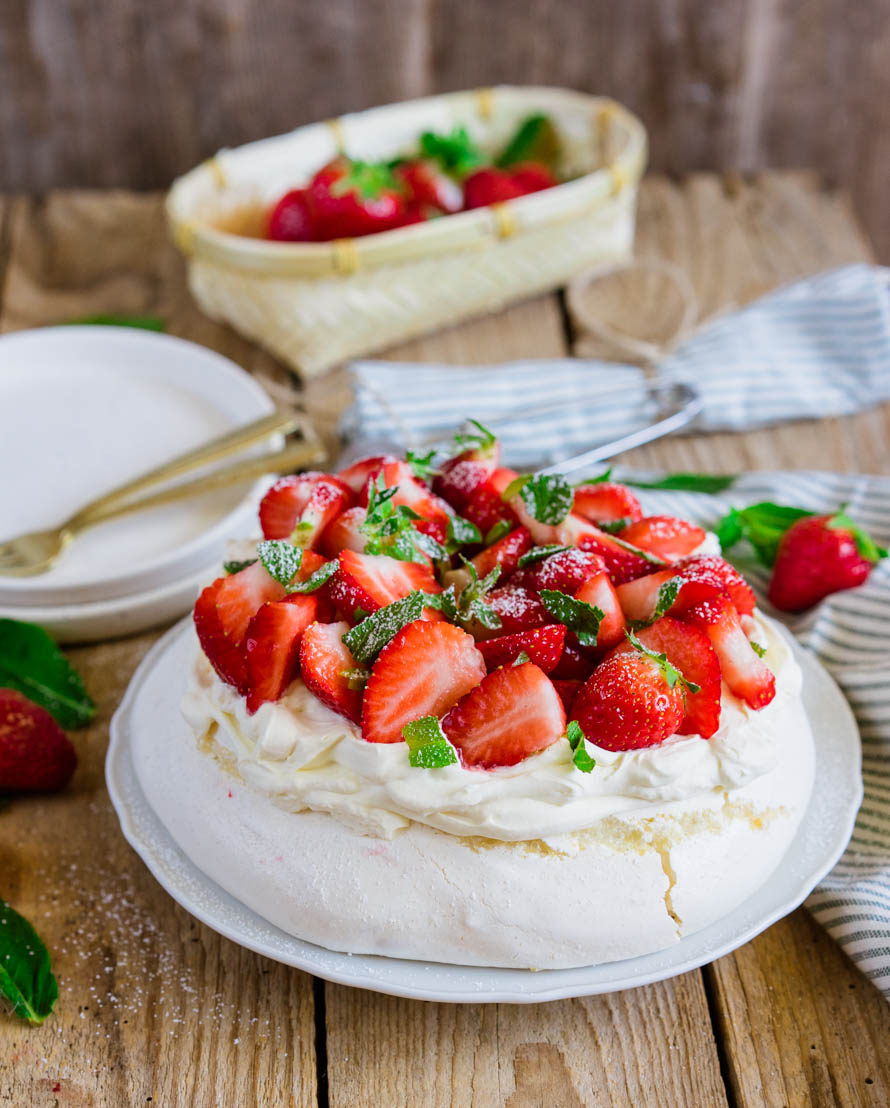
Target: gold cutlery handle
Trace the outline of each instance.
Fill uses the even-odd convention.
[[[324,448],[318,444],[304,441],[300,441],[273,453],[240,461],[189,481],[179,483],[141,498],[122,502],[116,501],[93,507],[88,517],[78,518],[69,525],[73,531],[109,519],[135,511],[152,508],[240,483],[269,474],[291,470],[320,461],[325,457]]]
[[[301,416],[278,408],[273,412],[208,442],[169,461],[100,496],[83,507],[68,521],[67,528],[78,530],[88,523],[100,518],[107,518],[106,509],[156,484],[162,483],[190,470],[219,460],[257,443],[276,433],[285,434],[301,425]]]

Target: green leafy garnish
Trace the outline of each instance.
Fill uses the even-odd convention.
[[[815,513],[799,508],[781,505],[766,501],[740,509],[732,508],[719,522],[716,531],[721,547],[724,552],[744,538],[750,543],[762,564],[770,568],[774,564],[781,539],[792,524],[803,518],[812,517]]]
[[[464,422],[476,430],[469,429],[458,431],[453,438],[454,448],[458,451],[474,450],[483,453],[490,452],[497,444],[496,435],[477,420],[469,418]]]
[[[737,475],[718,475],[681,472],[677,472],[653,481],[643,481],[635,479],[627,480],[623,482],[636,488],[671,491],[686,491],[713,494],[721,492],[731,487],[737,479]]]
[[[631,629],[624,632],[635,650],[657,663],[670,689],[676,688],[678,684],[682,686],[684,691],[688,691],[694,694],[700,692],[700,686],[687,680],[684,676],[667,658],[666,654],[657,652],[645,646]]]
[[[834,530],[843,530],[848,532],[852,535],[860,556],[867,561],[875,563],[888,556],[887,550],[877,545],[868,533],[846,514],[846,505],[843,505],[839,511],[828,521],[827,528]]]
[[[530,515],[539,522],[549,525],[557,525],[565,519],[572,507],[574,496],[572,487],[561,474],[538,474],[517,478],[506,488],[501,498],[506,502],[518,493]]]
[[[436,716],[427,716],[406,724],[402,731],[403,736],[409,748],[409,762],[412,767],[428,769],[442,768],[459,761],[454,748],[448,741]]]
[[[514,526],[510,520],[506,519],[500,520],[491,527],[484,537],[483,542],[486,547],[493,545],[512,531]]]
[[[604,617],[603,611],[598,607],[572,597],[562,591],[545,589],[540,592],[541,600],[548,611],[561,623],[576,634],[579,642],[582,646],[595,646],[601,623]]]
[[[148,315],[111,314],[98,314],[68,321],[66,325],[94,325],[127,327],[162,332],[166,331],[166,323],[160,316]]]
[[[43,629],[33,624],[9,619],[0,619],[0,686],[17,690],[50,712],[63,728],[75,728],[87,724],[95,715],[95,705],[86,692],[82,680],[50,637]]]
[[[591,756],[586,746],[587,740],[583,730],[577,721],[571,720],[567,728],[567,738],[573,754],[573,763],[581,772],[590,773],[596,764],[595,759]]]
[[[370,671],[362,668],[343,670],[340,675],[346,680],[350,689],[354,690],[358,690],[362,689],[370,677]]]
[[[257,543],[257,553],[262,564],[271,577],[286,588],[298,571],[302,562],[303,550],[287,540],[268,540]]]
[[[436,450],[430,450],[426,455],[421,455],[409,449],[406,453],[406,461],[412,470],[414,475],[422,480],[426,480],[440,472],[432,465],[432,460],[436,454]]]
[[[399,191],[399,183],[393,174],[392,169],[386,163],[370,162],[359,160],[349,160],[347,172],[330,186],[331,195],[340,197],[354,191],[363,201],[379,198],[384,191]]]
[[[436,606],[436,596],[415,590],[406,596],[368,615],[342,636],[342,640],[358,663],[369,665],[402,627],[421,618],[425,606]]]
[[[420,151],[422,155],[437,161],[446,172],[459,177],[467,174],[485,163],[485,157],[471,138],[466,127],[456,127],[448,134],[441,134],[427,131],[420,136]]]
[[[634,630],[649,626],[665,615],[673,606],[683,582],[682,578],[678,576],[663,583],[659,588],[654,611],[649,619],[640,621],[632,621],[631,625]]]
[[[52,972],[49,952],[30,923],[0,898],[0,993],[11,1003],[13,1014],[34,1025],[40,1025],[53,1010],[58,996],[58,984]]]
[[[638,547],[612,534],[611,541],[622,549],[639,557],[652,564],[662,566],[669,565],[666,561],[660,557],[648,551]]]
[[[605,483],[609,481],[613,472],[613,467],[609,467],[598,475],[584,479],[573,484],[573,488],[579,488],[584,486]]]
[[[427,564],[428,557],[438,560],[449,556],[445,547],[432,537],[417,530],[415,522],[423,518],[408,505],[394,505],[393,500],[399,486],[387,487],[382,474],[368,483],[369,498],[366,519],[359,529],[367,536],[365,552],[374,555],[385,555],[403,561]]]
[[[501,567],[497,564],[481,581],[474,564],[465,558],[460,557],[470,575],[470,582],[464,587],[458,599],[455,619],[461,623],[477,622],[487,629],[498,629],[503,624],[500,617],[483,598],[495,587],[501,573]]]
[[[481,543],[482,537],[478,527],[470,521],[462,517],[455,515],[450,517],[447,527],[447,546],[450,553],[456,552],[460,545]]]
[[[507,168],[526,162],[534,162],[552,166],[560,155],[560,142],[554,126],[549,117],[543,114],[533,114],[524,119],[497,158],[495,163],[498,167]]]
[[[631,517],[624,517],[614,520],[605,520],[597,521],[596,525],[598,529],[607,533],[615,535],[619,533],[634,522]]]
[[[512,667],[517,667],[530,662],[530,657],[527,652],[523,650],[518,654],[512,663]]]
[[[228,575],[233,575],[254,564],[258,560],[255,558],[240,560],[228,560],[223,563],[223,570]]]
[[[532,548],[520,557],[518,563],[519,567],[525,567],[549,557],[554,554],[560,553],[572,549],[571,547],[554,544]]]
[[[289,586],[288,592],[299,594],[310,594],[315,592],[323,586],[332,577],[339,567],[339,561],[335,558],[325,563],[312,573],[305,581]]]
[[[749,640],[752,648],[759,658],[763,658],[767,652],[766,648],[760,644],[752,640]]]

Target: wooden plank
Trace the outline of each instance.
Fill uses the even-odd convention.
[[[18,800],[0,814],[0,868],[4,895],[34,922],[52,951],[61,989],[57,1010],[44,1026],[33,1030],[0,1014],[0,1101],[15,1104],[75,1103],[85,1105],[186,1104],[288,1103],[310,1108],[317,1103],[313,989],[311,977],[253,954],[213,933],[175,905],[124,841],[104,785],[103,763],[110,719],[135,668],[156,634],[70,651],[99,707],[92,727],[72,734],[81,762],[71,787],[59,796]],[[258,369],[271,363],[227,330],[201,318],[189,304],[178,259],[166,240],[157,196],[84,194],[51,197],[46,204],[22,200],[13,202],[10,258],[0,330],[58,321],[102,311],[157,312],[172,321],[176,332],[200,340]]]
[[[705,983],[712,997],[734,1102],[739,1105],[788,1104],[886,1104],[890,1098],[890,1022],[885,1001],[805,911],[799,910],[735,953],[705,968]],[[724,303],[743,304],[767,288],[834,265],[870,258],[870,252],[843,199],[821,187],[812,175],[770,173],[748,180],[698,176],[682,186],[655,179],[645,183],[641,199],[638,252],[666,257],[680,264],[691,276],[706,316]],[[670,469],[732,472],[752,468],[818,468],[843,471],[890,472],[890,404],[848,418],[797,423],[749,433],[678,436],[629,453],[622,461]],[[602,312],[610,312],[607,294],[601,293]]]

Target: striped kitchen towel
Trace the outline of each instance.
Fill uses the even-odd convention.
[[[696,388],[704,404],[696,428],[743,430],[793,419],[845,415],[890,398],[890,270],[860,263],[821,274],[779,290],[702,328],[661,363],[657,373],[659,382],[682,381]],[[494,427],[503,443],[505,455],[515,467],[543,466],[613,439],[653,421],[654,407],[645,373],[635,366],[567,358],[539,359],[480,367],[363,361],[350,366],[356,399],[343,424],[344,437],[415,448],[439,434],[444,438],[469,415]]]
[[[734,550],[730,555],[754,587],[763,610],[782,621],[826,666],[844,693],[856,717],[862,741],[864,799],[848,849],[838,863],[805,902],[809,910],[841,945],[848,955],[890,1000],[890,558],[879,563],[863,586],[832,595],[812,609],[795,617],[775,611],[765,598],[770,572],[753,559],[736,558]],[[731,506],[740,507],[766,500],[798,506],[820,513],[832,512],[846,502],[848,513],[866,528],[881,546],[890,546],[890,477],[862,476],[800,471],[758,472],[738,477],[732,487],[719,495],[641,490],[639,494],[647,514],[671,514],[699,521],[712,528]],[[641,478],[640,473],[617,466],[615,479]]]

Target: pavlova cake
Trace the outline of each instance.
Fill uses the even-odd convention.
[[[244,545],[196,603],[194,667],[183,709],[197,741],[167,766],[156,796],[172,834],[198,867],[251,908],[289,933],[332,949],[474,965],[551,968],[600,963],[663,949],[730,912],[765,882],[788,848],[806,808],[814,773],[812,740],[801,699],[801,674],[781,630],[756,609],[754,594],[739,573],[719,556],[715,538],[691,523],[665,516],[646,517],[630,489],[604,480],[572,487],[563,476],[521,475],[500,466],[497,441],[478,424],[473,434],[458,436],[453,457],[367,458],[336,474],[308,473],[279,479],[260,504],[263,541]]]

